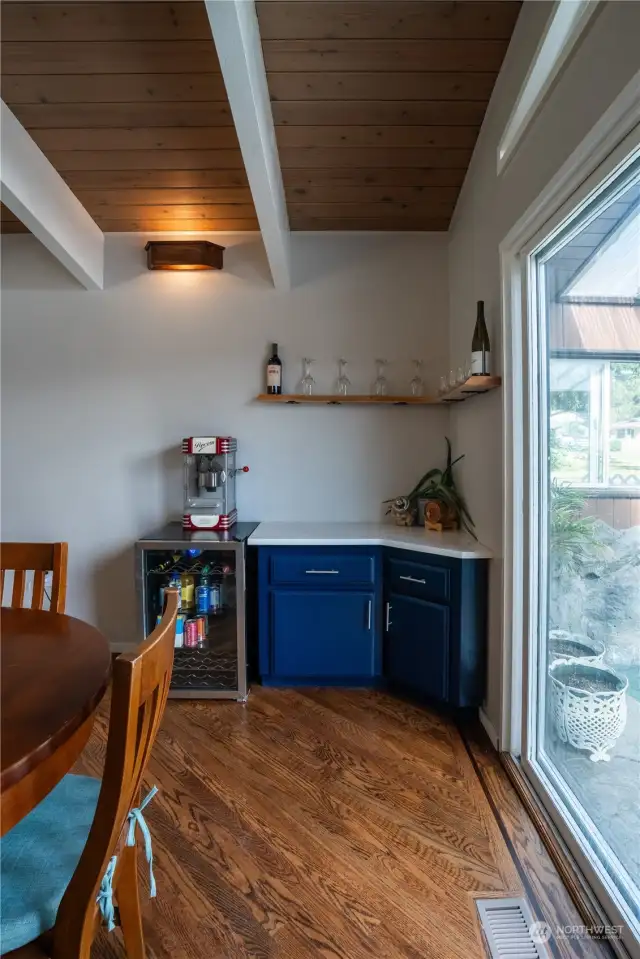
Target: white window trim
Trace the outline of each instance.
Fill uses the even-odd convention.
[[[518,652],[524,669],[521,684],[522,700],[526,707],[521,717],[521,759],[522,767],[607,912],[610,923],[624,927],[620,949],[613,940],[609,943],[617,955],[640,959],[640,923],[630,912],[616,885],[606,872],[593,864],[594,857],[608,868],[615,868],[629,895],[634,883],[624,867],[610,851],[606,843],[598,841],[599,833],[587,811],[565,782],[560,772],[537,747],[544,738],[545,712],[541,709],[528,709],[532,701],[543,703],[546,689],[546,668],[540,665],[538,637],[548,623],[545,599],[548,592],[547,567],[539,558],[548,552],[547,535],[548,496],[546,457],[540,454],[548,445],[547,328],[537,321],[546,304],[544,262],[553,256],[553,235],[562,231],[567,215],[577,221],[584,203],[597,188],[604,194],[611,181],[620,179],[619,191],[623,192],[624,171],[640,159],[640,133],[639,129],[636,134],[625,139],[520,251],[525,294],[529,306],[521,318],[526,327],[526,341],[523,336],[522,370],[528,386],[528,407],[522,426],[524,462],[523,501],[530,507],[523,521],[524,558],[521,565],[524,604],[528,617]],[[565,817],[559,813],[558,806],[566,810]],[[586,836],[591,836],[593,847],[587,842]],[[542,248],[541,257],[535,255]]]
[[[514,639],[523,635],[524,629],[521,564],[523,554],[522,533],[522,435],[520,425],[523,420],[524,386],[522,380],[522,305],[523,288],[519,253],[530,240],[626,137],[636,137],[640,142],[640,71],[638,71],[539,196],[503,240],[499,247],[502,286],[501,301],[503,355],[503,453],[504,475],[503,551],[504,563],[503,626],[503,664],[500,725],[496,732],[502,749],[518,752],[520,721],[512,722],[512,686],[519,674],[521,665],[515,652]]]
[[[498,732],[501,747],[516,754],[536,732],[531,723],[523,730],[523,716],[528,715],[526,706],[534,689],[524,676],[536,674],[524,668],[525,657],[536,656],[538,650],[522,643],[523,637],[536,636],[538,611],[537,596],[538,583],[527,575],[527,565],[538,574],[531,518],[536,512],[536,503],[529,513],[528,487],[534,497],[540,486],[531,472],[538,464],[533,450],[530,466],[526,459],[530,445],[525,432],[530,404],[538,401],[535,366],[531,367],[523,345],[540,331],[524,328],[533,312],[528,298],[538,295],[525,274],[529,254],[543,237],[545,241],[559,229],[568,214],[576,215],[594,189],[615,172],[634,150],[640,154],[640,124],[639,73],[622,93],[537,200],[501,243],[504,395],[504,486],[505,490],[504,545],[503,658],[501,727]],[[548,809],[600,900],[606,904],[612,922],[624,921],[623,907],[614,887],[590,863],[590,851],[576,832],[555,812],[554,803],[562,800],[561,790],[544,769],[526,771]],[[627,940],[627,953],[610,943],[618,954],[640,959],[640,946]]]
[[[555,79],[600,5],[598,0],[557,0],[536,51],[498,146],[497,169],[500,174],[520,142],[527,128],[549,91]]]

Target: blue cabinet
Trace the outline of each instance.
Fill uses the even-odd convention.
[[[395,684],[407,689],[413,689],[434,700],[447,701],[449,688],[449,648],[450,618],[449,607],[389,591],[387,595],[387,613],[384,660],[385,676],[391,685]]]
[[[370,680],[376,675],[375,612],[375,596],[373,592],[289,590],[277,589],[271,592],[271,673],[285,679],[305,678],[311,680]]]
[[[455,707],[480,706],[484,694],[487,597],[487,561],[459,559],[393,548],[347,547],[264,547],[258,549],[259,671],[263,683],[271,685],[385,685]]]
[[[389,685],[458,707],[480,706],[484,697],[487,605],[487,560],[467,560],[397,549],[386,549],[384,560],[385,637],[384,642],[385,677]]]
[[[381,625],[382,589],[382,559],[380,550],[361,548],[334,548],[262,547],[259,551],[258,567],[259,589],[259,667],[262,682],[271,685],[372,685],[381,674],[382,664]]]

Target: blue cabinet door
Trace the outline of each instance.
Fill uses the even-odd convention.
[[[288,589],[271,591],[271,675],[276,677],[308,679],[340,679],[372,677],[377,674],[375,597],[373,592],[304,591]]]
[[[386,618],[387,626],[385,640],[385,673],[390,683],[413,689],[430,698],[444,701],[448,698],[450,613],[448,607],[438,604],[390,592],[387,596]]]

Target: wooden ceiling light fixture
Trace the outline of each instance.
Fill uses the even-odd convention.
[[[147,265],[149,270],[169,270],[180,271],[203,270],[219,270],[223,268],[223,253],[225,248],[209,241],[201,240],[171,240],[169,241],[148,241],[145,247],[147,254]]]

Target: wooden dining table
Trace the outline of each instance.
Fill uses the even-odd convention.
[[[96,710],[107,688],[112,667],[108,640],[98,629],[76,618],[54,612],[26,609],[1,609],[0,616],[1,701],[0,706],[1,750],[0,757],[0,836],[4,834],[29,813],[55,786],[72,767],[88,740],[93,724]]]

